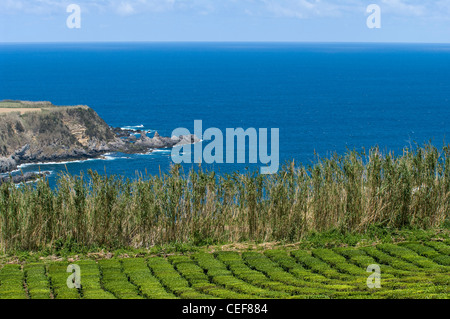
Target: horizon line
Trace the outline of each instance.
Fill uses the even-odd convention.
[[[232,43],[251,44],[324,44],[442,44],[440,45],[450,44],[450,42],[430,42],[386,41],[371,41],[367,42],[361,41],[275,41],[271,40],[267,41],[246,40],[228,41],[202,40],[162,40],[156,41],[146,40],[129,41],[125,40],[123,41],[5,41],[7,42],[0,41],[0,45],[15,44],[109,44],[107,43],[116,44],[122,43],[149,44],[178,44],[176,43],[185,44],[197,44],[201,43],[222,44]]]

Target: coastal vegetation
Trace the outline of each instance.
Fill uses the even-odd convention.
[[[298,165],[293,162],[285,165],[274,175],[262,175],[252,172],[217,175],[201,169],[184,173],[180,166],[174,166],[170,172],[154,176],[147,175],[131,180],[90,171],[88,175],[72,176],[64,173],[59,177],[56,188],[51,188],[45,177],[34,184],[28,184],[17,187],[11,181],[0,185],[0,248],[5,254],[17,251],[39,251],[61,246],[103,248],[107,250],[149,248],[158,245],[188,243],[194,246],[223,243],[282,241],[288,243],[297,242],[314,234],[334,232],[339,235],[365,234],[378,230],[420,229],[425,230],[448,229],[450,206],[450,148],[446,145],[440,150],[430,144],[411,149],[405,148],[402,155],[384,154],[376,147],[366,153],[353,151],[320,160],[309,166]]]

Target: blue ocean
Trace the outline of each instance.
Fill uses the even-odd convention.
[[[216,127],[224,131],[228,128],[279,128],[280,140],[280,162],[294,160],[307,165],[313,162],[316,154],[322,157],[352,149],[360,150],[377,145],[383,150],[392,150],[398,154],[404,147],[431,141],[439,147],[450,139],[450,44],[331,44],[250,43],[83,43],[79,44],[0,44],[0,99],[49,101],[57,105],[89,105],[110,125],[158,131],[162,136],[170,136],[174,128],[185,127],[193,132],[194,120],[203,120],[203,128]],[[21,166],[22,171],[51,171],[50,182],[54,181],[60,171],[68,171],[74,175],[89,169],[133,178],[140,173],[157,174],[168,171],[172,163],[170,150],[162,150],[153,153],[140,155],[110,154],[104,159],[68,163]],[[259,164],[203,164],[202,167],[225,173],[257,169]],[[185,170],[197,165],[185,164]]]

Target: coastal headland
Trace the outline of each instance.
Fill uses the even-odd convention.
[[[112,152],[135,153],[146,153],[159,148],[169,148],[179,144],[194,143],[200,141],[194,135],[184,136],[162,137],[156,131],[152,139],[148,136],[146,131],[134,131],[111,127],[92,109],[86,105],[64,106],[57,106],[45,101],[38,102],[3,100],[0,104],[0,173],[4,174],[13,171],[21,164],[72,161],[94,158],[99,158],[106,153]],[[35,174],[28,178],[36,178]]]

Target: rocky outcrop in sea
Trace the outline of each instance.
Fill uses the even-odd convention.
[[[60,162],[65,161],[73,161],[101,157],[103,154],[111,152],[136,153],[148,153],[155,149],[167,148],[171,148],[178,145],[195,143],[201,141],[194,135],[163,137],[157,131],[151,139],[148,135],[149,131],[136,131],[140,136],[137,138],[134,131],[116,133],[116,138],[109,142],[97,140],[95,138],[90,140],[86,147],[64,147],[63,151],[55,152],[49,152],[44,149],[32,149],[28,143],[8,157],[0,157],[0,173],[6,173],[17,169],[18,165],[30,163]],[[117,128],[112,128],[113,132],[118,132]]]
[[[33,172],[29,172],[19,175],[14,175],[0,176],[0,185],[11,182],[16,184],[21,183],[33,181],[44,177],[51,174],[48,172],[35,173]]]

